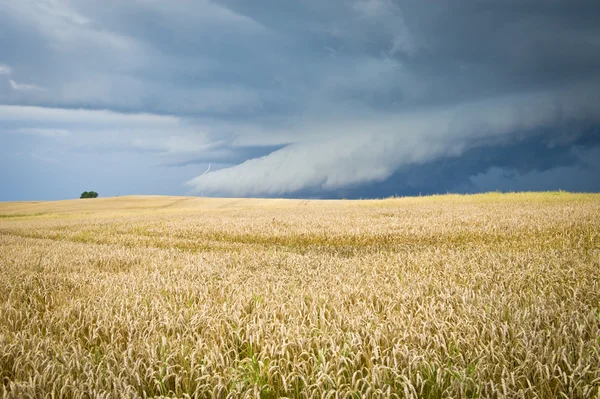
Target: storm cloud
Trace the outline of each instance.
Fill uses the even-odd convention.
[[[5,0],[0,6],[0,156],[2,199],[33,199],[37,195],[22,180],[47,183],[46,198],[69,198],[82,189],[93,189],[104,195],[135,193],[241,196],[368,197],[491,190],[566,189],[600,191],[596,158],[600,145],[600,5],[595,1],[440,1],[434,6],[418,1],[373,0],[280,2],[273,0],[180,1],[173,3],[150,0],[92,2],[83,0]],[[75,169],[86,158],[91,165]]]

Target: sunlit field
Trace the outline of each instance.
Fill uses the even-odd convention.
[[[0,203],[0,372],[2,397],[112,398],[123,397],[388,397],[411,398],[537,397],[600,398],[600,195],[557,193],[458,195],[364,201],[249,200],[175,197],[130,197],[30,203]]]

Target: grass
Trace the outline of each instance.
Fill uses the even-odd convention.
[[[423,397],[427,398],[524,397],[600,397],[600,195],[561,193],[454,195],[357,201],[253,200],[159,197],[125,197],[75,201],[0,204],[0,391],[2,397],[226,397]]]

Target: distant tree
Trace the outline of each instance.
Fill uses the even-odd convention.
[[[82,199],[92,198],[96,198],[98,197],[98,193],[94,191],[86,191],[82,193],[80,197]]]

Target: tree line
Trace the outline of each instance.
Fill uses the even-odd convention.
[[[85,191],[81,194],[80,198],[82,199],[91,198],[96,198],[98,197],[98,193],[94,191]]]

